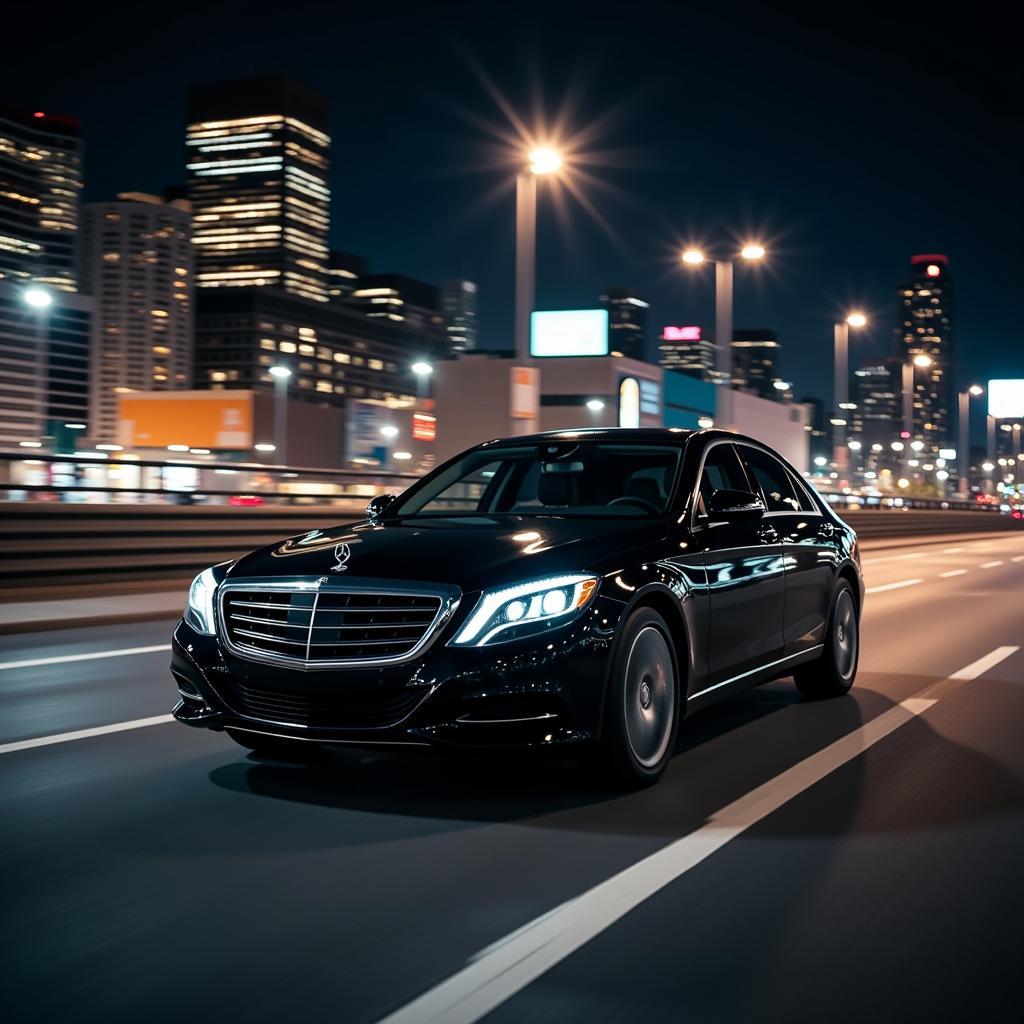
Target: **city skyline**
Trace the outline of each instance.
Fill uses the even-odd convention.
[[[541,309],[595,304],[606,281],[626,280],[650,304],[648,358],[664,323],[711,323],[712,289],[702,275],[683,275],[676,264],[678,245],[695,237],[711,244],[747,230],[763,234],[771,256],[757,276],[737,281],[736,327],[764,323],[778,332],[789,365],[801,365],[796,393],[829,396],[830,323],[849,306],[865,307],[872,321],[851,351],[851,368],[889,355],[898,318],[893,293],[913,252],[947,252],[957,282],[958,382],[1019,373],[1012,306],[1004,300],[1012,285],[1011,232],[996,212],[1006,193],[1003,162],[976,158],[998,146],[1020,144],[1004,133],[1016,111],[991,99],[1001,83],[995,71],[952,87],[915,62],[901,71],[892,52],[848,25],[843,36],[827,20],[811,25],[776,19],[771,30],[780,47],[754,93],[729,76],[713,85],[698,73],[705,58],[698,43],[720,24],[707,12],[687,15],[686,63],[673,84],[657,61],[667,44],[654,42],[649,62],[630,55],[615,65],[593,45],[593,31],[562,14],[549,15],[550,36],[569,46],[559,57],[512,34],[504,56],[481,21],[460,21],[443,5],[435,11],[435,43],[421,52],[414,49],[417,19],[407,19],[389,43],[402,75],[358,77],[369,57],[355,53],[344,69],[317,57],[324,43],[307,41],[299,60],[287,29],[267,42],[253,33],[244,58],[234,59],[211,45],[227,28],[223,13],[214,14],[189,65],[136,76],[131,90],[113,91],[115,69],[123,69],[124,50],[82,90],[74,84],[76,61],[61,31],[54,46],[71,57],[47,80],[18,73],[17,60],[5,70],[5,95],[15,101],[54,105],[82,120],[87,201],[109,199],[124,189],[156,190],[184,176],[180,146],[186,86],[200,82],[284,70],[327,96],[335,141],[331,246],[368,257],[372,270],[396,270],[431,282],[459,276],[480,284],[479,345],[507,348],[511,340],[512,166],[496,166],[489,131],[505,121],[484,82],[490,81],[529,119],[529,78],[541,74],[549,108],[572,90],[575,77],[589,82],[571,122],[575,126],[603,117],[612,124],[596,136],[583,192],[618,243],[574,200],[561,221],[553,201],[541,193],[536,304]],[[950,153],[936,119],[929,156],[913,171],[914,148],[888,120],[928,123],[942,105],[975,156]],[[821,96],[799,98],[795,87],[810,72],[822,75],[821,56],[783,65],[810,38],[836,46],[834,74],[818,78]],[[880,81],[848,90],[855,54],[876,60]],[[651,41],[654,27],[685,24],[657,5],[644,22],[644,39]],[[772,117],[771,130],[757,123],[772,102],[789,102],[792,126]],[[734,67],[756,47],[751,34],[739,33],[734,40]],[[807,186],[826,165],[833,183],[827,194]],[[894,82],[910,104],[905,111],[889,110]],[[371,102],[381,117],[352,119],[352,112]],[[733,115],[727,133],[713,113],[728,104]],[[172,37],[195,23],[183,16],[169,26]],[[414,73],[427,87],[408,91],[401,86]],[[942,204],[941,196],[956,186],[958,203]],[[353,25],[373,27],[372,15],[358,15]],[[682,100],[689,117],[672,112]],[[866,132],[871,115],[884,115]]]

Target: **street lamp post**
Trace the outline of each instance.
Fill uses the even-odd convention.
[[[835,419],[848,419],[846,414],[849,403],[849,331],[851,327],[859,329],[867,326],[867,318],[862,312],[852,312],[842,321],[834,324],[834,400],[836,408]],[[833,461],[841,476],[847,467],[848,451],[844,437],[846,430],[844,424],[834,423],[833,428]]]
[[[434,369],[433,365],[425,360],[416,360],[410,367],[417,380],[417,397],[422,400],[428,397],[429,385],[430,379]]]
[[[904,364],[902,370],[903,426],[903,430],[910,438],[913,434],[914,388],[915,384],[914,373],[916,367],[925,368],[931,365],[932,361],[930,357],[920,353]]]
[[[275,365],[270,368],[269,372],[274,377],[275,385],[275,438],[278,461],[283,465],[288,465],[287,440],[287,408],[288,382],[292,372],[287,366]]]
[[[709,260],[701,249],[691,247],[682,252],[681,259],[684,264],[695,267],[711,261],[715,268],[715,311],[716,377],[721,388],[716,401],[716,419],[721,426],[733,426],[731,405],[733,310],[733,281],[734,259]],[[743,246],[739,254],[740,258],[749,262],[755,262],[765,257],[765,248],[759,244],[751,243]]]
[[[561,155],[552,147],[542,146],[532,149],[528,156],[528,166],[517,175],[516,186],[516,265],[514,327],[516,359],[522,361],[529,357],[530,319],[534,304],[535,283],[537,176],[557,173],[564,164]]]
[[[985,389],[979,385],[972,385],[959,393],[959,446],[957,454],[959,461],[959,489],[966,500],[970,500],[970,433],[969,429],[970,399],[981,395]]]
[[[38,433],[40,437],[48,434],[48,402],[49,384],[48,361],[48,322],[49,308],[52,304],[53,299],[49,290],[38,286],[30,286],[22,292],[22,300],[34,313],[36,321],[36,352],[38,407],[39,411]]]

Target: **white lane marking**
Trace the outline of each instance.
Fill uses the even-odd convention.
[[[916,553],[894,555],[877,558],[867,558],[862,561],[862,565],[870,565],[899,560],[913,559],[925,557],[926,552],[920,552]]]
[[[712,815],[707,824],[544,914],[472,956],[466,967],[381,1020],[378,1024],[421,1024],[427,1022],[474,1024],[652,896],[758,822],[935,704],[937,699],[909,698]],[[1016,646],[1001,647],[949,676],[951,680],[972,680],[1020,649]]]
[[[540,917],[475,956],[465,968],[385,1018],[381,1024],[421,1024],[428,1021],[467,1024],[479,1020],[638,906],[767,816],[932,706],[936,701],[917,698],[904,701],[715,813],[708,823]]]
[[[903,588],[922,583],[921,579],[915,578],[867,588],[865,593],[869,594],[878,593]]]
[[[944,553],[948,554],[959,553],[965,550],[961,547],[953,547],[951,548],[944,549]]]
[[[975,679],[1019,650],[1019,646],[1001,646],[983,657],[952,674],[949,678],[955,680],[971,680]]]
[[[995,560],[984,563],[981,563],[979,567],[983,569],[987,569],[997,567],[1002,565],[1005,563],[1001,560]]]
[[[969,571],[965,569],[956,569],[939,573],[940,578],[950,578],[966,574]]]
[[[1012,558],[1011,559],[1012,562],[1017,563],[1024,561],[1024,555],[1019,555]]]
[[[101,659],[138,654],[142,654],[168,651],[172,648],[170,644],[160,644],[133,648],[101,651],[78,654],[24,660],[9,662],[0,662],[0,671],[82,661]]]
[[[152,717],[84,729],[65,733],[39,737],[7,743],[0,745],[0,754],[63,743],[91,737],[173,722],[174,716],[167,714]]]

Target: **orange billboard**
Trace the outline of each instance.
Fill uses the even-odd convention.
[[[175,391],[126,394],[119,397],[119,443],[127,448],[166,448],[172,445],[206,448],[213,450],[250,449],[253,443],[253,392],[244,390],[231,391]]]

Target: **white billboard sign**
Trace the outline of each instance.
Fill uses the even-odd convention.
[[[530,355],[536,357],[607,356],[609,351],[608,311],[603,309],[540,311],[531,313]]]
[[[988,414],[997,419],[1024,419],[1024,379],[998,379],[988,381]]]

